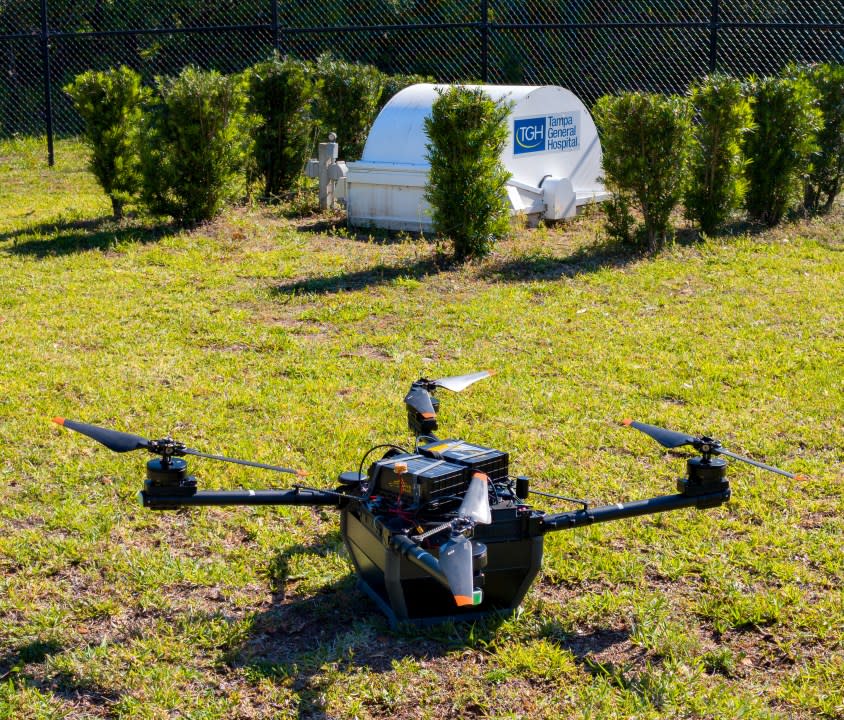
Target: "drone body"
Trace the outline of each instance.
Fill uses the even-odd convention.
[[[424,624],[449,620],[471,620],[493,613],[510,613],[520,605],[541,567],[544,534],[612,520],[685,508],[709,509],[727,502],[731,494],[724,461],[711,455],[722,454],[791,477],[796,476],[729,452],[711,438],[699,438],[632,421],[624,421],[669,448],[692,444],[703,456],[687,460],[687,476],[677,481],[677,494],[597,507],[585,501],[550,495],[581,506],[574,510],[550,515],[531,507],[527,502],[531,490],[527,477],[510,477],[508,453],[461,440],[441,440],[433,435],[439,403],[432,395],[440,387],[458,392],[492,373],[484,372],[432,381],[423,378],[414,382],[405,398],[409,426],[416,439],[412,451],[393,446],[364,473],[365,455],[357,472],[342,472],[337,490],[320,490],[297,485],[289,490],[200,491],[182,456],[192,455],[300,475],[288,468],[200,453],[168,438],[153,441],[137,436],[58,418],[56,422],[87,435],[119,453],[142,448],[160,456],[147,462],[147,479],[139,497],[144,507],[161,510],[203,505],[287,505],[332,506],[339,510],[341,534],[363,589],[392,623],[405,622]]]
[[[434,622],[455,618],[470,619],[493,611],[506,612],[519,606],[540,568],[543,550],[540,522],[543,515],[528,506],[524,498],[518,498],[508,477],[508,454],[459,440],[435,440],[410,453],[395,453],[373,464],[363,482],[366,497],[343,508],[341,515],[341,533],[360,580],[361,587],[392,621]],[[457,531],[471,531],[462,551],[471,570],[471,582],[463,592],[454,591],[454,583],[437,571],[437,565],[442,565],[443,547]],[[444,520],[458,498],[469,498],[473,488],[482,492],[479,520],[464,519],[465,529]]]

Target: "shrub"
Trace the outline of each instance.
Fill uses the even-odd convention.
[[[187,67],[177,77],[158,81],[159,102],[149,108],[144,128],[145,136],[142,146],[143,198],[153,213],[170,215],[180,222],[193,222],[210,219],[242,189],[244,162],[248,145],[244,109],[244,96],[241,78]]]
[[[814,86],[819,98],[819,108],[823,116],[822,125],[817,136],[819,153],[814,156],[806,183],[804,198],[804,206],[810,213],[826,212],[830,210],[844,183],[844,66],[827,64],[810,67],[805,70],[805,77]]]
[[[314,129],[311,107],[315,92],[313,74],[304,63],[276,56],[254,66],[248,71],[248,110],[257,117],[252,131],[254,142],[254,160],[257,171],[264,183],[264,192],[267,197],[277,197],[284,191],[290,190],[296,180],[301,173],[313,141]]]
[[[602,141],[604,178],[607,188],[614,194],[613,213],[607,228],[611,235],[628,242],[643,238],[654,248],[668,237],[670,230],[669,216],[679,201],[683,181],[690,123],[688,103],[682,98],[635,92],[603,97],[595,105],[594,114]],[[630,214],[630,206],[638,208],[643,217],[643,228],[633,232],[634,224]]]
[[[432,208],[432,219],[436,233],[452,239],[455,259],[459,261],[488,255],[495,241],[506,236],[510,226],[510,211],[505,184],[510,176],[499,159],[507,141],[507,121],[511,106],[493,101],[483,90],[455,86],[443,91],[433,103],[431,116],[425,119],[425,131],[429,139],[427,158],[430,163],[430,173],[425,195]]]
[[[703,232],[710,234],[729,219],[730,215],[741,206],[746,188],[744,175],[745,161],[742,148],[743,136],[750,127],[752,114],[749,102],[744,96],[741,81],[722,75],[713,75],[690,87],[690,97],[694,118],[691,135],[688,181],[684,194],[684,202],[687,216],[698,224]]]
[[[383,85],[383,76],[377,68],[366,65],[353,64],[334,59],[329,55],[321,55],[317,62],[317,72],[319,79],[319,89],[316,102],[316,112],[321,140],[330,132],[336,132],[340,149],[340,157],[345,160],[357,160],[361,157],[368,133],[377,113]]]
[[[106,71],[88,71],[78,76],[63,89],[72,97],[75,108],[84,121],[86,142],[91,148],[90,169],[111,201],[114,216],[119,219],[123,214],[124,205],[134,197],[140,188],[141,181],[138,142],[138,133],[141,115],[141,106],[147,93],[141,84],[140,75],[124,66]]]
[[[748,161],[746,172],[748,186],[745,204],[749,217],[770,227],[780,222],[786,213],[801,197],[812,154],[817,151],[816,134],[820,124],[820,113],[816,106],[816,94],[810,83],[799,77],[775,77],[763,79],[751,78],[747,86],[753,110],[753,131],[747,134],[745,140],[745,151]]]

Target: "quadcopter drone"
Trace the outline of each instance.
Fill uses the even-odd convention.
[[[632,420],[623,421],[670,449],[689,445],[701,454],[686,461],[686,476],[677,480],[677,494],[597,507],[586,501],[533,490],[527,477],[509,475],[509,453],[463,440],[437,438],[438,388],[458,392],[493,373],[482,371],[460,376],[415,380],[404,399],[409,427],[415,438],[412,450],[395,445],[377,445],[364,455],[357,471],[342,472],[336,490],[313,489],[300,483],[287,490],[199,490],[196,478],[189,474],[185,455],[206,458],[305,477],[294,469],[200,452],[168,437],[156,440],[57,417],[53,421],[96,440],[117,453],[144,449],[157,456],[147,462],[145,487],[138,495],[143,506],[155,510],[172,510],[188,506],[257,505],[333,506],[340,511],[341,534],[359,578],[359,585],[394,625],[400,621],[424,624],[446,620],[472,620],[491,614],[512,612],[520,605],[541,567],[544,534],[613,520],[692,507],[702,510],[719,506],[731,499],[724,456],[791,478],[802,477],[730,452],[712,437],[688,435]],[[527,503],[530,493],[576,504],[575,510],[547,515]],[[388,449],[363,472],[365,464],[373,452]]]

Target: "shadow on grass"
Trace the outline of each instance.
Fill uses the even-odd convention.
[[[4,679],[16,672],[18,668],[30,663],[41,663],[49,656],[60,652],[64,649],[55,641],[34,640],[0,655],[0,680]]]
[[[292,547],[279,554],[270,566],[277,600],[267,611],[255,617],[246,638],[227,654],[227,662],[233,668],[246,671],[255,678],[267,678],[285,683],[295,696],[297,718],[326,718],[325,697],[339,676],[350,676],[360,671],[382,674],[394,672],[399,664],[407,661],[435,663],[463,648],[492,649],[503,641],[499,631],[509,616],[496,614],[473,622],[451,622],[421,627],[407,623],[393,628],[368,597],[358,588],[354,573],[320,589],[315,595],[302,600],[286,599],[284,591],[293,556],[305,554],[324,555],[338,550],[341,540],[339,532],[333,532],[313,544]],[[629,631],[615,628],[598,628],[587,634],[573,634],[555,623],[538,623],[531,615],[525,615],[526,623],[514,617],[512,630],[505,633],[505,643],[523,643],[543,637],[571,653],[576,663],[595,676],[603,676],[619,686],[634,688],[643,659],[631,644]]]
[[[527,282],[535,280],[548,280],[574,276],[608,267],[622,267],[642,259],[646,259],[654,254],[615,245],[601,245],[578,250],[569,256],[561,257],[537,254],[516,259],[492,260],[482,266],[478,274],[482,279],[513,282]],[[283,282],[273,288],[272,293],[279,297],[306,294],[324,295],[356,290],[390,283],[401,278],[419,279],[447,271],[453,266],[447,258],[435,256],[405,264],[393,265],[381,264],[355,271]]]
[[[126,242],[151,243],[180,228],[174,223],[164,223],[149,225],[129,219],[118,221],[105,217],[90,220],[44,223],[0,234],[0,242],[12,240],[12,245],[4,251],[8,254],[27,255],[40,258],[72,254],[93,250],[105,251]]]
[[[556,256],[540,252],[498,262],[492,261],[482,272],[483,278],[513,282],[568,278],[609,268],[623,268],[634,263],[654,259],[664,247],[651,248],[627,245],[619,241],[607,240],[582,247],[565,256]],[[713,237],[728,238],[748,235],[753,236],[763,234],[771,228],[745,220],[738,220],[725,226]],[[699,244],[704,240],[698,229],[692,228],[677,228],[672,244],[687,247]]]
[[[431,244],[435,242],[433,238],[426,236],[422,231],[392,230],[374,227],[349,227],[345,217],[339,216],[326,218],[322,217],[309,222],[300,223],[295,229],[301,233],[333,236],[340,239],[377,245],[392,245],[401,244],[409,240],[418,241],[427,239]]]
[[[247,639],[228,653],[228,662],[232,667],[245,669],[256,676],[289,681],[298,699],[297,718],[326,718],[323,696],[334,681],[337,672],[347,674],[360,669],[378,673],[392,672],[396,662],[411,659],[419,661],[440,657],[456,647],[464,647],[471,637],[491,637],[501,618],[495,617],[473,624],[453,623],[421,628],[405,624],[394,630],[372,601],[357,585],[357,576],[353,573],[320,589],[316,595],[300,600],[286,598],[284,589],[293,556],[305,554],[322,555],[338,551],[343,541],[338,530],[309,546],[299,545],[287,549],[276,557],[271,565],[275,602],[269,610],[255,617]]]
[[[65,649],[55,641],[34,640],[11,651],[0,658],[0,682],[7,681],[16,685],[34,688],[41,692],[48,691],[53,695],[77,705],[100,708],[109,707],[119,700],[120,694],[91,684],[82,682],[67,673],[60,673],[52,677],[47,681],[33,677],[22,671],[26,665],[44,663],[49,656],[61,653]]]
[[[513,282],[569,278],[583,274],[595,272],[605,268],[622,268],[635,262],[653,257],[655,253],[647,250],[635,249],[615,242],[604,242],[580,248],[565,256],[557,256],[540,253],[526,255],[515,259],[505,259],[499,262],[493,260],[481,273],[483,278]]]
[[[434,259],[429,258],[406,264],[396,265],[380,264],[357,271],[280,283],[273,288],[272,293],[277,296],[287,296],[305,293],[321,295],[338,293],[386,284],[401,278],[419,279],[442,271],[442,266]]]

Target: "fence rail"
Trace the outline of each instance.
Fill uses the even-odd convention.
[[[49,164],[53,163],[53,135],[77,134],[80,122],[61,88],[80,72],[125,63],[148,79],[177,72],[187,63],[228,72],[240,71],[275,50],[309,60],[326,51],[348,60],[374,64],[386,72],[427,74],[443,82],[475,80],[512,84],[560,84],[590,103],[605,93],[633,89],[661,92],[683,92],[690,81],[716,69],[741,76],[774,74],[789,62],[844,62],[844,0],[777,0],[630,0],[622,3],[605,0],[324,0],[318,4],[307,0],[185,0],[0,0],[0,137],[18,134],[47,134]]]

